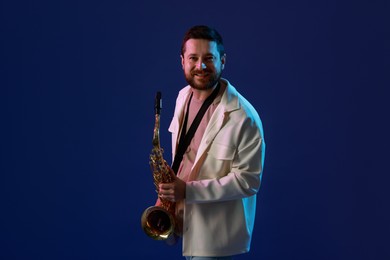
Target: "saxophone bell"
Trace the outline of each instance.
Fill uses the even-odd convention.
[[[175,221],[172,214],[162,207],[158,206],[151,206],[146,209],[143,214],[141,218],[141,224],[145,233],[150,237],[156,240],[165,240],[169,238],[173,234],[175,229],[175,224],[174,226]]]

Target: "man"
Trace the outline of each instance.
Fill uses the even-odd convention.
[[[189,85],[181,90],[177,98],[174,115],[169,130],[172,134],[172,151],[175,158],[172,167],[177,174],[173,183],[159,184],[159,198],[176,202],[176,219],[182,224],[183,254],[188,259],[232,259],[233,255],[249,252],[256,210],[256,194],[260,187],[265,151],[262,126],[258,114],[249,102],[241,96],[229,82],[221,77],[226,62],[226,58],[222,38],[217,31],[206,26],[195,26],[188,31],[184,37],[182,45],[181,61],[185,77]],[[193,123],[198,125],[186,145],[184,140],[190,131]],[[199,110],[205,110],[204,114],[196,119]],[[209,106],[202,108],[207,101]]]

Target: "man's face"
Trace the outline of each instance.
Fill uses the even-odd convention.
[[[204,90],[211,89],[219,80],[225,63],[226,57],[225,55],[221,57],[218,51],[216,42],[203,39],[189,39],[185,44],[185,51],[181,58],[182,66],[186,80],[190,86],[196,89],[200,90]]]

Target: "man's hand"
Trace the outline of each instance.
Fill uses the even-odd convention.
[[[182,200],[185,198],[186,190],[186,183],[178,177],[174,176],[174,181],[171,183],[160,183],[159,186],[159,195],[161,199],[170,201],[175,202]]]

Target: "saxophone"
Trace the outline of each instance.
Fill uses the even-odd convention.
[[[146,234],[153,239],[158,240],[165,240],[175,233],[177,227],[175,217],[175,211],[176,203],[160,198],[161,204],[158,206],[152,206],[147,208],[143,213],[141,219],[141,226]],[[157,92],[155,100],[155,122],[153,140],[152,142],[153,146],[150,156],[150,164],[153,176],[156,191],[158,194],[159,184],[162,183],[169,183],[174,181],[174,177],[167,163],[163,157],[163,150],[160,146],[159,132],[160,126],[161,95],[161,92]]]

